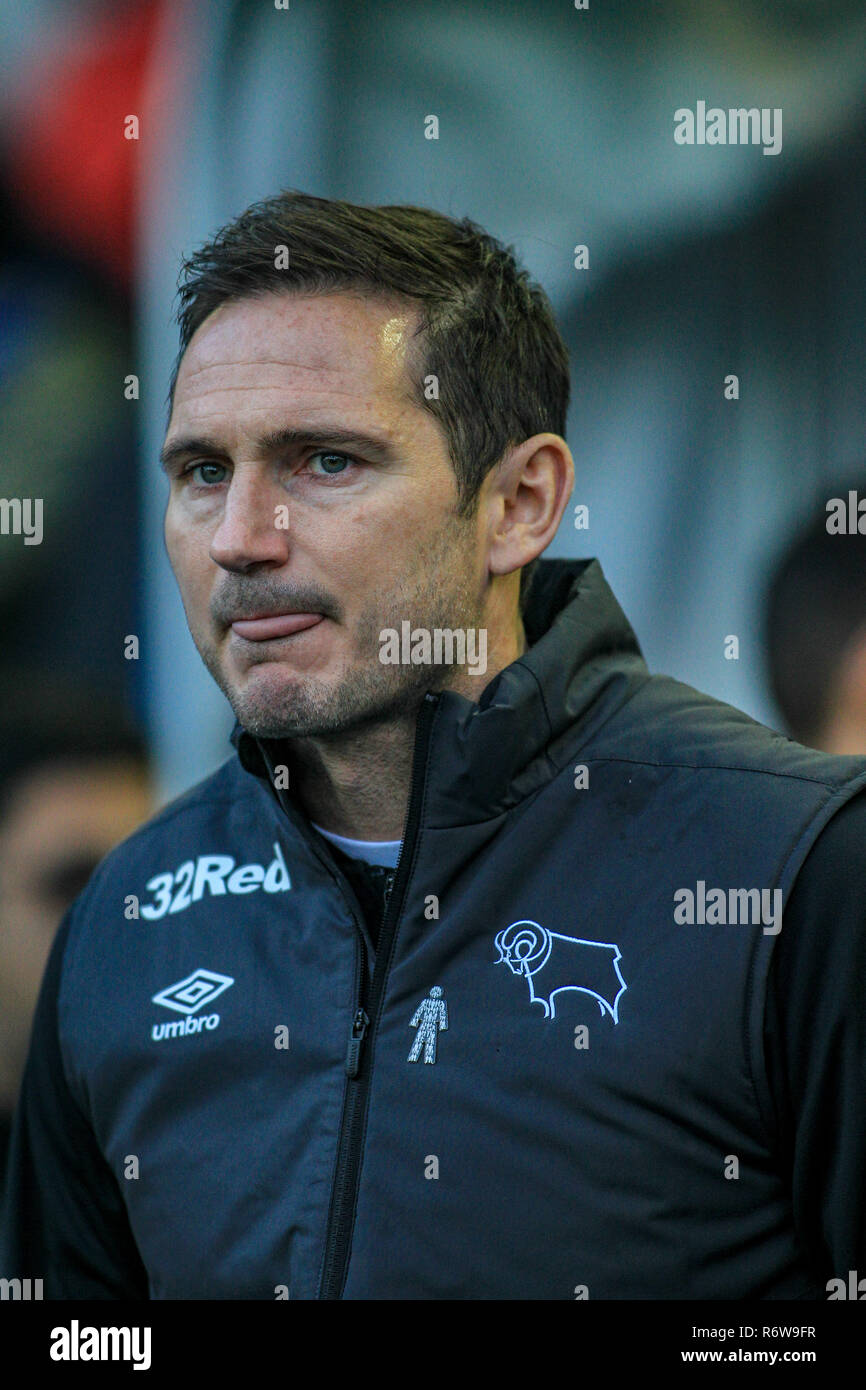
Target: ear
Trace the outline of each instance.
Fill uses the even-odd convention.
[[[510,449],[485,480],[487,486],[486,506],[488,522],[488,570],[491,575],[507,575],[528,564],[545,550],[555,535],[574,486],[574,462],[568,445],[561,436],[551,433],[535,435]]]

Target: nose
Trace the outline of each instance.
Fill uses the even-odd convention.
[[[256,467],[246,468],[239,465],[235,469],[227,490],[221,520],[211,540],[210,554],[215,563],[228,571],[245,572],[258,565],[277,567],[285,565],[289,552],[286,497],[281,490],[277,495],[267,479],[261,477]]]

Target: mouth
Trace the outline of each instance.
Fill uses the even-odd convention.
[[[231,623],[232,631],[240,637],[252,642],[262,642],[289,636],[315,626],[323,621],[324,615],[320,613],[309,613],[291,612],[245,619],[237,619]]]

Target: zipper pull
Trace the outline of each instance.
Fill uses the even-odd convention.
[[[352,1031],[349,1041],[346,1062],[346,1072],[349,1077],[354,1077],[358,1075],[361,1046],[369,1023],[369,1017],[363,1009],[358,1009],[353,1020]]]
[[[385,877],[383,899],[384,897],[384,909],[387,911],[388,904],[393,886],[396,871],[392,870],[387,873]]]

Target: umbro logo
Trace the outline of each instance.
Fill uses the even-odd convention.
[[[184,1020],[152,1025],[151,1038],[156,1041],[171,1037],[184,1036],[199,1032],[204,1028],[211,1031],[219,1025],[220,1017],[217,1013],[196,1017],[191,1017],[235,983],[233,978],[201,968],[181,980],[167,987],[152,997],[152,1002],[185,1015]]]
[[[197,1012],[205,1003],[209,1003],[234,983],[233,978],[203,969],[198,969],[193,974],[161,991],[152,997],[153,1002],[187,1015]]]

